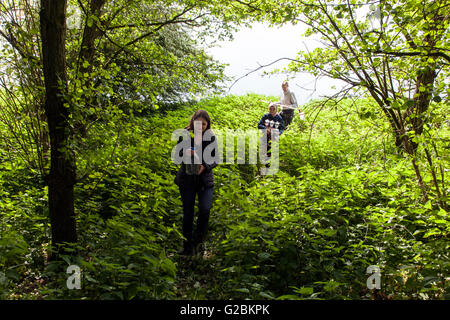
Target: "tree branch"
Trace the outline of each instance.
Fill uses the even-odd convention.
[[[283,57],[285,58],[280,58],[272,62],[265,65],[261,65],[257,68],[249,72],[235,80],[231,85],[228,90],[229,92],[231,89],[238,81],[259,70],[272,65],[282,60],[287,60],[299,63],[302,63],[298,60],[289,58]]]
[[[127,47],[155,33],[161,29],[165,26],[170,24],[181,23],[184,21],[182,20],[176,20],[194,8],[193,6],[185,8],[181,13],[180,13],[176,15],[171,19],[160,23],[158,27],[130,41],[124,45],[119,48],[107,62],[104,67],[105,68],[122,52],[126,50],[126,46]]]
[[[375,54],[381,54],[390,55],[398,57],[413,56],[418,56],[437,57],[441,57],[448,61],[450,64],[450,56],[442,52],[432,52],[428,53],[418,52],[396,52],[392,51],[374,50],[369,50],[368,52]]]
[[[237,0],[234,1],[237,2],[245,6],[246,6],[255,11],[261,11],[261,9],[257,7],[255,7],[251,4],[256,1],[254,1],[247,3],[243,1]]]

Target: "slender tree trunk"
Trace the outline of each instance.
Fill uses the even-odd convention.
[[[88,73],[92,72],[95,53],[95,42],[101,34],[100,30],[97,29],[96,23],[90,24],[86,23],[84,27],[82,42],[81,45],[81,49],[79,54],[80,60],[80,73]],[[88,15],[92,15],[100,18],[101,12],[106,0],[91,0]],[[84,62],[88,62],[88,64],[84,66]]]
[[[52,236],[52,244],[56,246],[65,242],[77,242],[77,236],[74,209],[75,162],[68,146],[69,134],[69,125],[68,121],[69,109],[64,105],[67,87],[65,43],[66,29],[66,0],[41,0],[41,8],[40,17],[44,75],[46,95],[45,100],[45,111],[49,129],[51,161],[48,179],[48,189],[49,207]]]
[[[442,195],[438,181],[436,172],[429,149],[425,146],[424,148],[432,176],[437,195],[439,199],[439,201],[438,199],[440,205],[443,209],[447,210],[447,204],[445,199]]]
[[[422,176],[421,175],[420,170],[415,160],[414,155],[410,155],[412,164],[416,174],[418,184],[420,189],[421,189],[423,198],[422,200],[425,202],[429,201],[428,200],[428,196],[427,192],[426,187],[423,182]]]
[[[88,23],[89,20],[94,16],[100,19],[102,9],[105,4],[106,0],[91,0],[88,8],[84,9],[86,14],[86,18],[79,55],[78,66],[78,74],[83,75],[86,73],[90,74],[93,70],[95,58],[95,42],[102,34],[97,26],[98,22]],[[88,119],[78,118],[73,124],[74,133],[79,134],[85,138],[87,135],[87,122],[92,119]],[[82,93],[81,99],[87,106],[91,104],[93,100],[91,95]],[[87,78],[81,77],[82,83],[89,88],[93,86],[91,75]]]
[[[434,83],[436,76],[435,68],[428,67],[417,77],[416,86],[416,90],[414,100],[413,98],[414,103],[413,107],[417,116],[410,120],[416,133],[418,135],[422,134],[424,122],[423,115],[427,111],[430,104]],[[425,91],[420,91],[421,87],[425,88]]]

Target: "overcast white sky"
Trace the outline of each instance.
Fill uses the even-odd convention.
[[[302,37],[306,27],[299,25],[294,26],[290,25],[278,28],[256,23],[252,28],[244,28],[234,34],[234,40],[220,42],[220,47],[211,48],[207,51],[216,59],[229,65],[225,70],[226,74],[236,79],[259,67],[259,65],[266,65],[282,57],[295,58],[298,51],[318,47],[318,42]],[[262,76],[264,71],[268,72],[276,68],[281,69],[287,65],[289,61],[283,60],[269,67],[259,70],[240,80],[232,87],[229,93],[240,95],[252,92],[262,94],[279,96],[281,92],[281,82],[286,79],[288,75],[282,74]],[[335,85],[339,86],[339,82],[321,78],[315,85],[314,76],[307,74],[300,74],[289,81],[290,88],[295,94],[299,103],[302,104],[314,98],[335,92],[331,87]],[[316,92],[312,91],[316,84]]]

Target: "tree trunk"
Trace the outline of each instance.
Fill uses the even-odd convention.
[[[96,22],[91,24],[86,21],[84,28],[83,36],[81,45],[81,49],[79,54],[80,60],[80,73],[82,74],[86,72],[88,73],[92,72],[95,53],[95,42],[101,34],[100,30],[96,27]],[[91,0],[89,11],[86,15],[92,15],[100,18],[101,12],[106,0]],[[84,62],[88,62],[88,65],[84,65]],[[89,20],[89,18],[86,19]]]
[[[41,9],[40,16],[43,62],[43,67],[45,83],[45,111],[48,124],[50,140],[50,172],[48,178],[48,188],[49,208],[52,237],[52,243],[56,247],[64,242],[77,242],[77,235],[74,209],[75,161],[68,145],[69,138],[69,124],[68,120],[69,110],[64,104],[67,88],[66,59],[65,48],[66,24],[66,0],[41,0]]]
[[[85,22],[78,63],[78,75],[83,75],[86,73],[90,74],[92,71],[94,66],[95,52],[95,42],[100,37],[101,33],[97,26],[97,22],[89,23],[89,20],[94,16],[100,19],[101,12],[106,0],[91,0],[90,5],[86,12],[86,22]],[[83,137],[87,137],[87,127],[86,123],[89,119],[78,118],[73,124],[73,129],[75,134],[79,134]],[[87,107],[92,103],[93,97],[83,93],[81,97]],[[92,81],[92,77],[85,78],[82,76],[80,78],[85,86],[89,88],[93,86]]]
[[[413,101],[413,110],[415,110],[416,117],[411,120],[416,135],[421,135],[423,131],[424,120],[423,117],[424,114],[428,109],[431,99],[433,89],[434,85],[434,81],[436,77],[436,73],[434,68],[429,67],[425,69],[418,75],[416,83],[416,90],[415,95]],[[420,87],[425,88],[425,91],[420,91]]]

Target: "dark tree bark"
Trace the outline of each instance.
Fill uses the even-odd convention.
[[[414,104],[414,109],[416,112],[417,117],[413,118],[411,122],[416,133],[418,135],[422,134],[424,122],[423,115],[428,109],[430,104],[432,93],[434,87],[434,83],[436,76],[435,68],[428,67],[424,70],[418,75],[416,85],[416,89],[415,96],[413,100]],[[420,87],[425,88],[425,91],[420,92]]]
[[[95,58],[95,42],[102,34],[98,27],[96,21],[89,23],[90,17],[94,16],[100,19],[102,9],[105,4],[106,0],[91,0],[88,8],[82,8],[86,16],[86,17],[80,51],[79,53],[78,70],[79,75],[82,75],[86,73],[90,74],[93,70]],[[92,119],[81,119],[81,118],[74,122],[73,127],[75,134],[79,134],[85,138],[87,135],[87,128],[86,121],[94,120],[92,116]],[[86,105],[90,105],[92,102],[92,96],[82,94],[82,99]],[[82,78],[86,87],[93,87],[92,78],[91,76],[86,79]]]
[[[40,16],[43,62],[43,67],[45,83],[45,111],[49,129],[51,157],[50,172],[48,176],[48,189],[49,207],[52,236],[52,244],[57,246],[65,242],[77,242],[77,234],[74,210],[75,161],[68,145],[70,134],[68,118],[69,108],[64,105],[67,87],[65,40],[66,34],[66,0],[41,0],[41,9]]]
[[[94,45],[96,40],[101,35],[101,31],[97,28],[96,23],[89,24],[86,20],[84,28],[82,41],[81,46],[80,55],[80,73],[92,72],[93,65],[95,53],[95,49]],[[107,0],[91,0],[90,5],[89,12],[85,12],[87,16],[91,15],[95,16],[99,18],[101,14],[101,11],[106,1]],[[85,66],[82,62],[88,62],[89,64]]]

